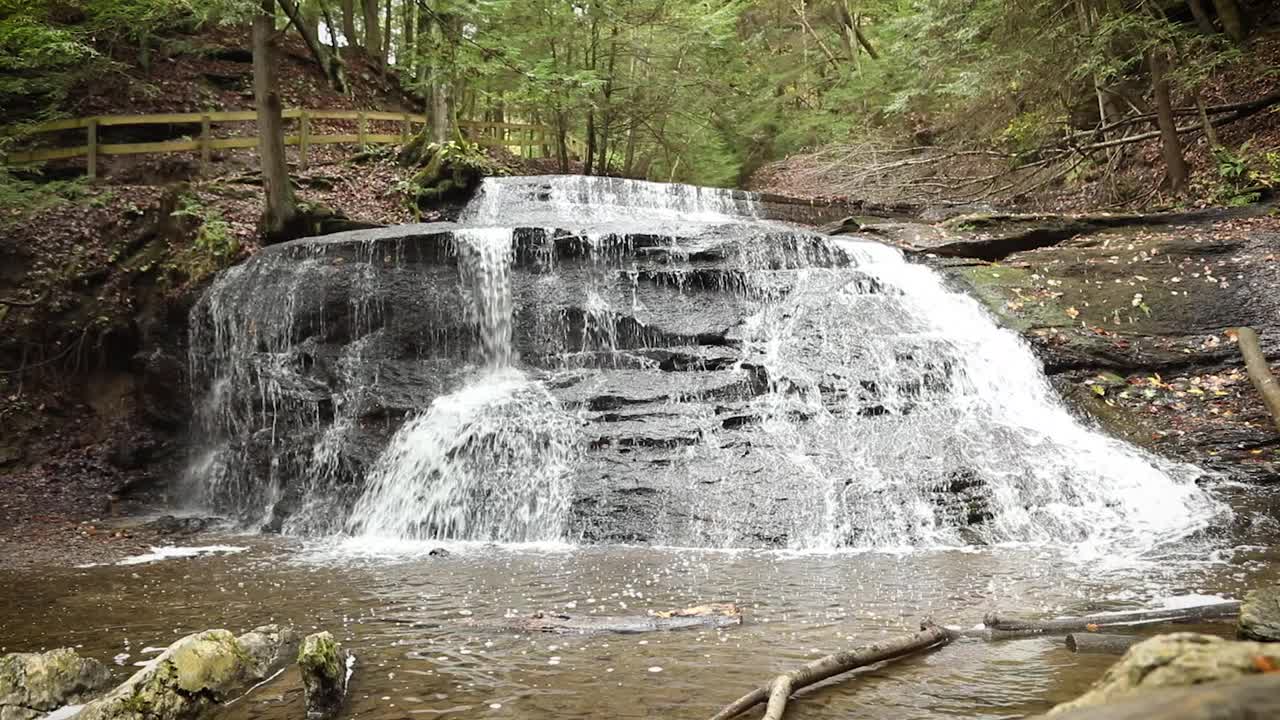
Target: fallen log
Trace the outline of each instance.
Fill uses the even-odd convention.
[[[1254,720],[1259,718],[1280,717],[1280,673],[1271,672],[1229,681],[1206,683],[1185,687],[1145,690],[1129,698],[1117,699],[1100,705],[1081,708],[1039,717],[1057,720],[1148,720],[1152,718],[1163,720]]]
[[[931,624],[927,624],[921,631],[909,636],[829,655],[806,664],[800,668],[778,676],[767,684],[753,690],[727,706],[714,716],[711,720],[728,720],[763,702],[768,702],[765,718],[776,720],[782,717],[788,697],[795,691],[833,677],[859,668],[902,657],[949,643],[957,635],[950,630]]]
[[[1206,605],[1146,611],[1098,614],[1079,617],[1043,620],[1004,618],[992,613],[984,617],[984,629],[1006,636],[1068,633],[1075,632],[1093,632],[1102,627],[1179,622],[1191,622],[1238,616],[1241,604],[1238,600]]]
[[[1269,411],[1277,430],[1280,431],[1280,386],[1271,372],[1270,367],[1261,348],[1258,335],[1253,329],[1246,327],[1236,328],[1238,345],[1245,360],[1249,377]]]
[[[1096,654],[1119,655],[1127,651],[1131,646],[1145,638],[1133,635],[1094,633],[1090,632],[1069,633],[1065,640],[1065,645],[1070,652],[1081,654]]]

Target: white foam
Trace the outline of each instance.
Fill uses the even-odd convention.
[[[189,547],[173,546],[153,546],[150,553],[131,557],[118,561],[113,564],[123,566],[134,565],[179,558],[187,558],[210,554],[235,554],[249,550],[247,546],[212,545],[210,546],[193,546]]]

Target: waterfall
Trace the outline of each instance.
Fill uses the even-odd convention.
[[[1135,551],[1194,532],[1222,510],[1196,483],[1200,470],[1156,457],[1083,424],[1060,403],[1027,344],[931,269],[867,238],[832,239],[767,219],[754,196],[743,192],[605,178],[532,177],[488,179],[458,224],[430,224],[342,234],[271,247],[220,277],[192,313],[192,372],[206,390],[202,418],[210,442],[192,472],[205,502],[245,520],[300,534],[344,533],[396,538],[513,541],[646,542],[689,546],[798,548],[949,546],[1017,542],[1076,545],[1104,552]]]

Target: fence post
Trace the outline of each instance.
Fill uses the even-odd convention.
[[[87,122],[87,175],[90,180],[95,179],[97,175],[97,154],[98,138],[97,134],[98,126],[98,122],[96,118],[90,118]]]
[[[305,108],[300,111],[299,150],[300,169],[304,170],[308,169],[309,161],[310,129],[310,119],[307,111]]]
[[[209,115],[201,115],[201,122],[200,150],[201,164],[201,174],[207,174],[210,168],[212,147],[211,146],[211,120]]]
[[[367,145],[366,139],[367,137],[367,116],[363,111],[358,113],[358,141],[361,151],[365,150]]]
[[[405,113],[401,122],[401,145],[407,144],[410,136],[410,121],[409,114]]]

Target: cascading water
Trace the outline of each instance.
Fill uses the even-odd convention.
[[[468,320],[476,324],[486,369],[459,391],[436,399],[425,413],[408,421],[395,435],[370,475],[367,488],[356,504],[348,526],[353,533],[395,538],[515,541],[551,541],[561,539],[569,501],[567,479],[577,448],[575,422],[543,387],[512,367],[512,291],[510,283],[514,232],[508,228],[464,228],[453,232]]]
[[[866,240],[833,240],[790,226],[759,220],[760,208],[747,193],[603,178],[542,177],[488,180],[463,215],[463,225],[435,224],[342,234],[270,248],[220,278],[193,312],[193,370],[207,384],[208,430],[214,441],[203,492],[218,507],[298,533],[349,533],[400,538],[646,542],[685,546],[829,548],[1039,542],[1133,549],[1200,528],[1218,507],[1195,483],[1196,469],[1163,461],[1082,425],[1058,402],[1027,345],[925,266],[907,263],[899,251]]]

